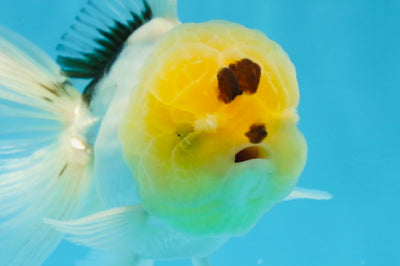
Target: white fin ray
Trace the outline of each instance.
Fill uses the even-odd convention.
[[[16,118],[32,118],[48,120],[56,120],[56,117],[50,113],[39,110],[36,108],[30,108],[26,106],[21,106],[21,105],[14,102],[13,106],[8,106],[4,104],[5,103],[0,104],[0,113],[1,113],[3,117]]]
[[[140,205],[132,205],[134,206],[119,207],[100,212],[92,215],[75,220],[67,221],[60,221],[52,219],[46,219],[45,222],[51,225],[57,230],[67,235],[66,239],[72,242],[107,254],[112,257],[128,257],[136,255],[140,259],[150,258],[155,260],[162,259],[178,259],[191,257],[196,258],[203,258],[195,261],[204,262],[208,261],[204,257],[210,254],[218,248],[229,238],[228,236],[218,237],[195,236],[186,234],[179,231],[175,230],[153,216],[149,215]]]
[[[67,234],[67,239],[74,243],[98,250],[119,254],[132,254],[133,252],[130,243],[136,242],[138,237],[135,234],[136,229],[142,225],[140,221],[144,222],[147,216],[141,206],[135,205],[136,206],[124,207],[120,207],[97,213],[77,220],[65,221],[59,221],[46,219],[45,222],[51,225],[60,232]]]
[[[122,255],[117,256],[103,252],[97,251],[93,251],[82,261],[78,261],[75,266],[108,266],[112,265],[125,266],[154,266],[153,260],[141,260],[134,255],[126,256],[120,256]]]
[[[148,0],[149,3],[153,13],[154,18],[155,17],[160,17],[173,19],[177,19],[177,0]]]
[[[191,260],[193,261],[192,262],[193,266],[209,266],[211,265],[208,258],[195,258]]]
[[[284,200],[286,201],[298,199],[303,199],[322,200],[329,200],[333,197],[332,196],[331,194],[325,191],[316,190],[312,189],[308,189],[296,187]]]
[[[43,52],[31,45],[25,40],[18,36],[9,32],[5,29],[0,27],[0,84],[1,90],[0,99],[6,100],[10,102],[26,105],[46,111],[57,117],[65,117],[72,109],[80,95],[74,88],[65,84],[66,80],[60,75],[58,66],[47,57]]]
[[[78,149],[70,142],[75,138],[85,144],[85,127],[80,125],[90,118],[84,107],[80,113],[76,114],[76,107],[81,105],[80,93],[67,83],[65,78],[61,76],[59,67],[41,51],[22,38],[0,27],[0,198],[0,260],[2,265],[41,265],[62,239],[62,234],[43,222],[44,217],[61,220],[71,219],[77,216],[82,208],[92,183],[91,166],[92,156],[90,147],[85,145],[83,149]]]

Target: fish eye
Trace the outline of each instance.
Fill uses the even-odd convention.
[[[177,136],[181,139],[183,139],[189,134],[193,132],[194,132],[194,128],[192,124],[188,123],[180,123],[182,124],[178,125],[176,132],[175,132]]]
[[[251,143],[256,144],[260,143],[267,137],[268,133],[266,129],[265,124],[260,124],[256,123],[251,125],[249,131],[245,133],[245,135],[249,140]]]
[[[228,104],[233,101],[236,97],[245,93],[250,95],[257,92],[261,76],[261,67],[256,63],[249,59],[245,58],[235,63],[229,65],[229,67],[225,67],[219,71],[217,75],[219,92],[218,99],[226,104]]]

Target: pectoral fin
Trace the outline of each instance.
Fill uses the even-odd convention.
[[[75,266],[108,266],[112,265],[125,266],[154,266],[153,260],[142,260],[134,255],[130,255],[124,256],[106,253],[101,251],[91,251],[83,261],[78,261]]]
[[[193,266],[209,266],[211,265],[207,257],[203,257],[205,258],[196,258],[192,259]]]
[[[134,242],[140,242],[140,235],[143,234],[142,230],[145,226],[148,215],[139,204],[134,206],[116,208],[94,214],[80,219],[68,221],[60,221],[45,219],[45,223],[52,225],[56,230],[66,234],[68,240],[77,244],[91,248],[95,250],[99,250],[113,253],[128,254],[135,253]]]
[[[142,263],[142,259],[168,259],[197,258],[203,258],[217,249],[226,241],[227,237],[198,237],[187,235],[168,226],[160,220],[146,212],[140,204],[135,206],[119,207],[97,213],[80,219],[69,221],[59,221],[46,219],[45,223],[49,224],[58,231],[65,233],[67,239],[77,244],[88,247],[96,251],[105,252],[104,256],[108,259],[120,258],[132,261],[138,260]],[[194,259],[194,265],[207,266],[207,259]]]
[[[293,200],[298,199],[303,199],[322,200],[328,200],[332,198],[331,194],[325,191],[315,190],[296,187],[284,200],[285,201]]]

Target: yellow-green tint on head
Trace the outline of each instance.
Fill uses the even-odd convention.
[[[279,46],[260,32],[230,22],[214,21],[205,23],[180,25],[165,35],[159,42],[143,68],[139,84],[130,100],[130,108],[120,129],[120,137],[125,158],[134,173],[145,208],[171,225],[183,231],[196,234],[238,234],[246,232],[262,214],[286,196],[294,186],[305,164],[306,152],[305,140],[296,127],[298,117],[296,112],[299,96],[294,68],[286,54]],[[226,78],[221,71],[226,70],[228,79],[234,72],[233,83],[240,73],[235,72],[242,64],[251,66],[249,71],[260,75],[256,92],[243,91],[224,101],[221,95],[221,77]],[[235,154],[249,146],[264,153],[263,158],[235,163]],[[261,129],[261,136],[250,137],[251,127]]]

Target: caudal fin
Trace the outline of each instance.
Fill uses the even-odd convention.
[[[43,222],[44,218],[63,220],[75,217],[80,210],[91,185],[90,167],[92,158],[90,146],[86,143],[85,130],[91,121],[85,106],[81,104],[81,95],[61,76],[59,67],[41,51],[22,38],[0,27],[0,260],[2,265],[40,265],[54,249],[62,238],[61,234]]]

